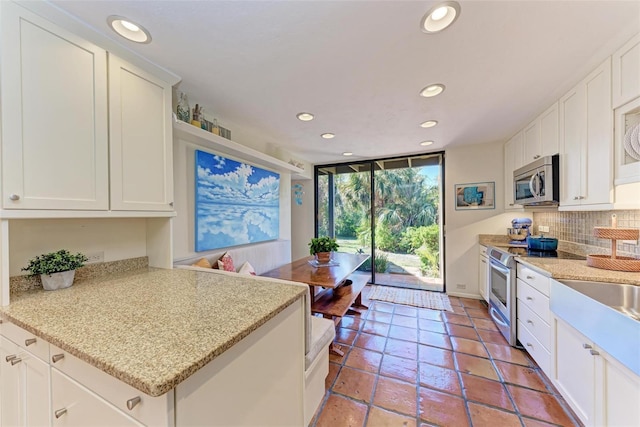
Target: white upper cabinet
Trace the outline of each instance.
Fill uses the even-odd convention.
[[[612,77],[613,89],[612,98],[613,108],[616,108],[637,97],[640,96],[640,32],[612,55]]]
[[[558,105],[556,102],[524,129],[524,165],[545,156],[550,156],[558,153]]]
[[[559,118],[561,165],[560,171],[561,181],[561,192],[560,207],[590,206],[598,209],[597,205],[610,205],[613,201],[613,140],[612,127],[613,113],[611,107],[611,62],[609,58],[563,97],[559,100]]]
[[[12,2],[2,2],[2,78],[2,204],[5,217],[47,216],[46,210],[53,217],[68,215],[110,216],[123,215],[146,216],[171,216],[173,212],[171,85],[147,71],[127,63],[84,39]]]
[[[6,209],[51,209],[108,210],[108,161],[106,52],[94,45],[10,2],[2,2],[2,57],[1,61],[2,89],[2,207]]]
[[[173,192],[172,165],[171,87],[164,82],[109,53],[109,115],[111,175],[111,210],[149,210],[172,211]]]
[[[516,205],[514,202],[514,178],[513,174],[514,170],[522,166],[523,148],[523,132],[519,132],[504,145],[504,190],[505,210],[521,209],[523,205]]]
[[[535,121],[530,124],[525,128],[523,132],[524,136],[524,162],[525,164],[533,161],[541,157],[540,130],[540,122],[537,118]]]

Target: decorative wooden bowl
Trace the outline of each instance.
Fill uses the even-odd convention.
[[[351,280],[347,279],[340,286],[336,287],[333,291],[335,296],[337,297],[341,297],[347,294],[351,293],[352,287],[353,286],[351,286],[353,282]]]
[[[640,260],[635,258],[618,256],[617,258],[613,259],[608,255],[587,255],[587,265],[592,267],[609,270],[633,272],[640,272]]]
[[[629,257],[617,256],[617,240],[638,240],[640,234],[640,230],[629,228],[603,227],[594,227],[593,232],[594,237],[612,240],[611,245],[611,256],[607,255],[587,255],[587,265],[593,267],[603,269],[619,271],[640,272],[640,259],[637,259]]]

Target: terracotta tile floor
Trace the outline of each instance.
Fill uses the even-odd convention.
[[[363,293],[363,301],[370,307],[358,316],[346,316],[338,326],[336,339],[346,354],[342,357],[330,354],[330,367],[326,382],[326,395],[310,426],[314,427],[443,426],[492,426],[496,427],[545,425],[568,426],[580,425],[550,382],[525,352],[509,347],[488,317],[486,308],[477,300],[449,297],[455,313],[431,310],[367,300],[368,287]]]

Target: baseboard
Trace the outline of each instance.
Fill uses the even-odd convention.
[[[455,292],[446,292],[447,295],[450,296],[460,297],[474,299],[482,300],[484,299],[481,295],[477,294],[471,294]]]

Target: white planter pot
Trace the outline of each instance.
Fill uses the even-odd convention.
[[[60,272],[49,275],[41,274],[40,276],[43,286],[44,290],[54,290],[61,289],[69,287],[73,284],[75,274],[75,270],[70,270],[68,271]]]

